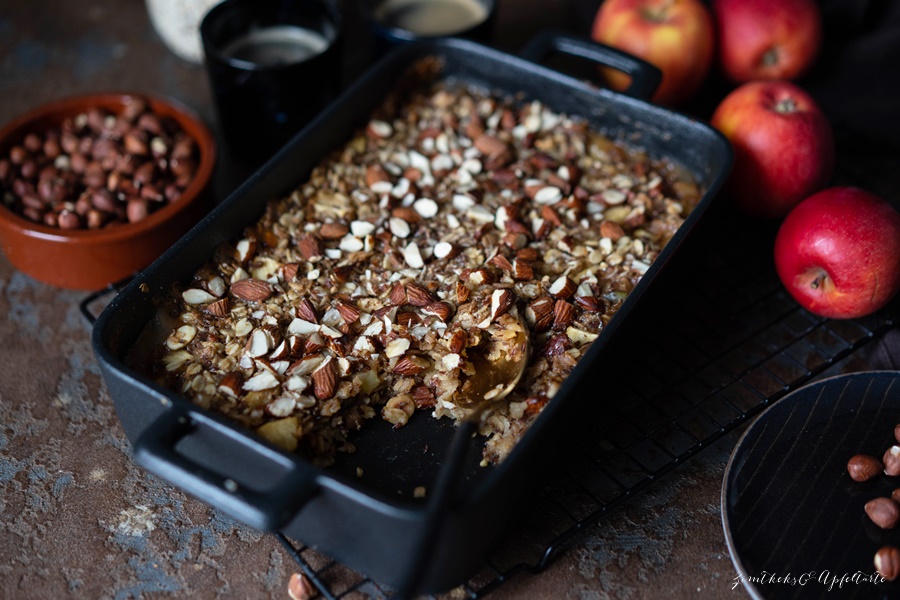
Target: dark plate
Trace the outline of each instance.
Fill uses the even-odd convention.
[[[900,371],[877,371],[838,376],[805,386],[776,403],[751,424],[736,446],[726,470],[722,493],[723,527],[735,569],[734,586],[743,585],[753,597],[769,599],[834,597],[871,598],[900,598],[900,581],[875,583],[874,554],[884,544],[900,546],[900,529],[885,531],[873,525],[864,512],[864,503],[878,496],[889,496],[900,484],[900,478],[881,475],[863,484],[852,481],[845,468],[849,458],[859,452],[879,457],[895,442],[893,431],[900,418]]]

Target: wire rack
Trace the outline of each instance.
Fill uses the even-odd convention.
[[[596,418],[579,420],[600,424],[568,438],[574,441],[559,449],[561,469],[550,473],[515,531],[497,547],[479,573],[455,590],[454,597],[482,598],[520,572],[541,572],[586,529],[625,501],[726,434],[738,428],[775,401],[872,342],[896,324],[900,314],[898,301],[870,317],[845,322],[819,318],[801,309],[785,291],[773,269],[771,251],[776,229],[771,224],[751,223],[726,210],[709,216],[677,255],[639,307],[628,316],[632,328],[619,330],[624,341],[615,349],[618,362],[608,365],[616,383],[605,393]],[[395,590],[363,576],[283,536],[275,534],[325,599],[391,598]],[[894,179],[888,175],[893,163],[871,146],[863,146],[869,153],[845,143],[857,160],[840,163],[839,183],[866,181],[869,188],[888,197],[898,197]],[[86,318],[93,322],[94,305],[123,286],[119,283],[85,298],[80,307]]]
[[[716,232],[706,232],[679,261],[634,315],[643,322],[639,332],[619,352],[620,362],[631,363],[631,370],[618,365],[609,369],[621,383],[603,394],[615,401],[603,402],[601,426],[576,437],[577,442],[559,450],[566,460],[552,461],[562,467],[551,474],[518,530],[504,541],[477,575],[460,587],[468,598],[481,598],[520,572],[541,572],[586,528],[640,490],[754,416],[775,401],[874,340],[893,326],[900,311],[895,304],[869,318],[847,321],[821,319],[799,308],[784,290],[768,261],[759,260],[771,246],[771,235],[751,235],[752,228],[719,219]],[[394,591],[278,536],[326,598],[389,598]]]
[[[482,598],[520,572],[540,573],[570,546],[579,534],[628,499],[726,434],[738,428],[774,402],[882,336],[900,319],[898,301],[869,317],[844,321],[824,319],[802,310],[783,288],[773,268],[771,250],[776,230],[771,223],[750,222],[724,209],[707,219],[702,230],[695,233],[629,320],[638,324],[619,337],[628,338],[617,349],[618,362],[608,368],[618,383],[605,393],[597,419],[582,419],[602,425],[570,438],[574,441],[558,450],[564,460],[550,461],[562,467],[550,473],[519,526],[493,553],[479,573],[456,589],[453,597]],[[395,590],[356,573],[280,535],[276,535],[326,599],[390,598]],[[839,171],[838,182],[885,181],[860,154]],[[869,185],[873,191],[889,194],[897,192]]]

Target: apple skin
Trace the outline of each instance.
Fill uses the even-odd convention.
[[[795,79],[807,71],[816,60],[822,41],[822,18],[816,0],[714,0],[712,7],[716,22],[719,63],[724,74],[735,83],[766,79]]]
[[[704,82],[713,62],[715,45],[715,32],[712,17],[707,7],[699,0],[605,0],[596,14],[592,28],[592,39],[632,54],[649,62],[660,69],[663,74],[661,85],[651,98],[655,102],[676,107],[692,97]],[[629,77],[612,69],[602,69],[613,89],[623,90],[627,85]]]
[[[786,288],[799,304],[814,314],[830,318],[844,319],[861,317],[873,313],[891,300],[900,289],[900,214],[885,200],[867,191],[853,187],[833,187],[819,192],[801,202],[785,219],[775,238],[774,255],[777,274]]]
[[[802,199],[824,188],[831,178],[835,161],[835,145],[833,131],[826,115],[809,95],[797,86],[787,81],[762,81],[743,84],[725,97],[716,109],[710,123],[728,138],[735,150],[734,166],[727,183],[727,191],[745,214],[766,218],[782,218]]]

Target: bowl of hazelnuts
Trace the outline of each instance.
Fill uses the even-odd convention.
[[[12,265],[42,282],[69,289],[96,290],[123,279],[146,267],[191,227],[210,207],[210,184],[216,159],[215,141],[205,123],[190,110],[169,99],[145,94],[111,93],[66,98],[32,110],[0,128],[0,246]]]

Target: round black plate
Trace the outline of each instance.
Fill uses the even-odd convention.
[[[859,452],[881,458],[885,450],[895,443],[893,429],[900,420],[900,372],[882,371],[837,376],[805,386],[777,402],[750,425],[737,444],[726,469],[721,498],[724,531],[736,572],[733,587],[744,586],[754,598],[776,599],[817,598],[900,598],[900,580],[875,582],[874,555],[882,545],[891,544],[900,547],[900,528],[890,531],[880,530],[865,516],[864,503],[878,496],[889,496],[900,484],[900,477],[879,476],[863,484],[851,480],[845,467],[849,458]]]

